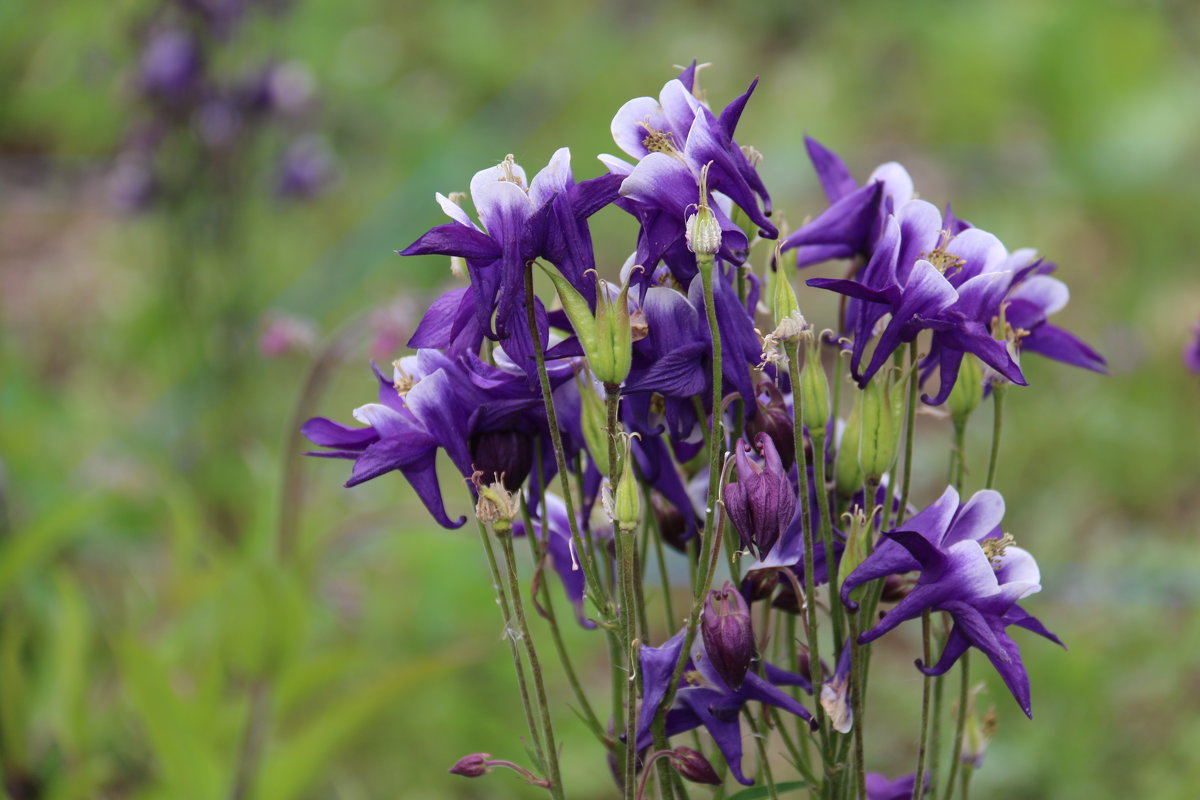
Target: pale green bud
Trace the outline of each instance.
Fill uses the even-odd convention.
[[[861,402],[860,393],[855,395],[855,403],[844,427],[839,447],[835,470],[835,483],[838,494],[844,497],[850,497],[863,486],[863,472],[859,464],[859,450],[861,435]]]
[[[630,435],[624,435],[624,449],[622,469],[615,495],[615,508],[614,513],[616,525],[622,530],[629,531],[637,528],[640,516],[640,499],[638,483],[633,471],[633,459],[631,453],[631,439]]]
[[[808,348],[804,364],[800,376],[800,387],[802,403],[802,423],[811,430],[824,429],[828,422],[830,411],[830,394],[828,380],[820,356],[820,348],[815,339]]]
[[[607,410],[604,402],[594,388],[591,380],[585,375],[576,375],[577,383],[581,399],[581,416],[582,428],[586,445],[593,462],[602,475],[610,474],[607,426]]]
[[[772,309],[773,317],[777,326],[782,324],[784,320],[801,315],[796,294],[790,282],[781,269],[776,269],[771,272],[773,286],[771,287]]]
[[[632,347],[632,331],[628,308],[628,281],[623,283],[615,299],[611,297],[606,283],[596,278],[597,288],[596,312],[594,316],[585,298],[559,272],[542,266],[555,285],[564,309],[583,348],[593,374],[603,383],[619,385],[627,377],[631,365]]]
[[[890,391],[886,380],[879,376],[861,391],[862,403],[861,434],[859,454],[860,467],[866,477],[877,481],[891,468],[897,457],[903,402],[901,393]]]
[[[842,583],[870,554],[870,540],[873,533],[873,526],[860,508],[856,506],[853,513],[844,515],[843,519],[849,520],[846,544],[839,566],[839,574]],[[865,584],[855,588],[850,594],[850,598],[856,602],[860,601],[866,589]]]
[[[955,420],[961,422],[966,420],[969,416],[981,403],[983,394],[982,373],[977,357],[967,353],[961,364],[956,383],[952,389],[947,402],[947,407]]]
[[[713,256],[721,249],[722,233],[720,225],[708,204],[707,178],[711,162],[702,168],[699,185],[699,201],[696,212],[687,218],[685,232],[686,243],[690,251],[699,256]]]

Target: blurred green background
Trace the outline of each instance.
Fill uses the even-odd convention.
[[[444,773],[460,755],[479,750],[522,761],[512,674],[475,534],[436,529],[398,475],[345,491],[346,463],[299,460],[294,415],[316,411],[343,420],[374,391],[366,362],[397,357],[422,307],[450,279],[444,258],[401,260],[392,254],[442,219],[432,193],[466,189],[471,174],[511,154],[534,171],[561,145],[571,146],[578,179],[602,172],[594,154],[613,151],[608,122],[625,99],[657,92],[679,63],[711,61],[701,80],[715,106],[763,77],[738,133],[765,154],[761,172],[792,227],[825,206],[802,148],[805,131],[839,152],[861,179],[880,161],[904,161],[923,195],[1018,246],[1033,246],[1056,262],[1074,297],[1058,319],[1111,359],[1108,379],[1028,358],[1031,387],[1011,392],[998,486],[1008,498],[1008,527],[1041,561],[1045,590],[1028,604],[1072,649],[1021,638],[1035,693],[1033,723],[993,684],[1001,728],[974,786],[978,798],[1193,798],[1200,783],[1200,491],[1200,379],[1183,371],[1180,352],[1200,313],[1200,101],[1200,8],[1190,2],[877,2],[637,3],[298,1],[275,13],[251,13],[213,67],[234,72],[269,58],[295,59],[312,69],[319,100],[313,119],[336,155],[338,182],[311,203],[284,203],[272,191],[282,134],[268,130],[239,156],[236,191],[223,194],[203,179],[138,216],[119,213],[111,201],[111,170],[141,107],[132,82],[152,2],[50,3],[0,2],[0,761],[9,798],[211,798],[229,796],[241,763],[257,764],[247,798],[538,797],[507,773],[471,782]],[[889,676],[873,682],[872,770],[910,772],[919,688],[914,637],[886,641]],[[572,797],[613,797],[601,751],[563,703],[557,716]],[[922,504],[937,495],[949,436],[944,421],[927,418],[921,446]],[[633,224],[613,209],[594,222],[599,262],[615,269],[633,246]],[[268,359],[255,342],[282,315],[316,336]],[[571,629],[589,685],[604,691],[607,664],[595,636]],[[981,486],[989,420],[971,428],[969,489]],[[217,237],[195,229],[215,203],[227,215]],[[453,475],[443,480],[454,514],[467,509]],[[285,559],[275,557],[281,528],[297,537]],[[553,690],[566,701],[561,673],[548,653]],[[316,364],[316,389],[299,401]]]

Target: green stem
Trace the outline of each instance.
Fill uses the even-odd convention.
[[[961,764],[963,743],[965,732],[965,725],[969,696],[970,673],[969,660],[970,650],[964,652],[960,660],[960,689],[955,731],[954,744],[951,754],[951,762],[946,787],[943,796],[944,800],[949,800],[953,796],[956,776]],[[931,784],[935,792],[937,784]],[[963,791],[965,796],[966,788],[964,783]],[[965,772],[967,768],[964,764],[962,768]],[[963,774],[964,782],[967,776]]]
[[[865,800],[866,796],[865,778],[864,709],[862,690],[865,685],[862,675],[864,665],[862,648],[858,642],[858,613],[851,613],[848,617],[850,631],[851,663],[850,686],[854,742],[854,773],[858,800]]]
[[[540,662],[527,621],[517,575],[517,568],[511,535],[498,535],[501,541],[506,563],[511,598],[520,637],[524,647],[536,695],[536,703],[545,740],[547,778],[550,782],[551,795],[558,800],[565,796],[558,761],[558,756]]]
[[[719,550],[721,543],[720,537],[712,535],[717,499],[720,487],[713,479],[720,471],[724,451],[721,415],[722,385],[722,354],[721,339],[715,310],[714,289],[714,262],[712,256],[698,256],[698,265],[703,284],[706,312],[712,344],[711,377],[712,389],[709,444],[709,484],[706,501],[705,520],[705,537],[701,553],[700,564],[707,563],[713,549]],[[703,583],[693,588],[697,597],[703,598],[709,583]]]
[[[989,465],[985,487],[989,489],[994,487],[1002,429],[1004,400],[1007,390],[1007,386],[998,383],[993,390],[993,432],[991,448],[989,459]]]
[[[767,754],[765,742],[765,736],[760,734],[759,729],[749,708],[743,706],[743,713],[755,743],[759,761],[759,765],[764,777],[768,792],[768,797],[772,800],[778,800],[778,795],[771,767]]]
[[[645,512],[647,524],[653,527],[652,538],[654,542],[655,552],[663,594],[666,629],[672,631],[677,623],[674,615],[668,569],[665,558],[665,549],[663,545],[661,531],[657,517],[653,512],[649,486],[643,485],[643,494],[645,506]]]
[[[896,525],[903,521],[906,515],[910,492],[914,450],[914,438],[918,388],[918,382],[916,373],[918,356],[916,339],[910,344],[909,353],[909,383],[906,412],[905,431],[905,463],[901,486],[901,496],[896,518]]]
[[[930,707],[932,684],[932,678],[927,675],[923,677],[922,710],[918,756],[913,789],[912,800],[921,800],[925,768],[930,716]],[[931,614],[927,608],[922,614],[923,663],[927,664],[931,663]]]
[[[511,609],[500,572],[491,539],[486,528],[482,522],[477,522],[478,531],[484,548],[505,627],[505,640],[509,643],[527,724],[536,755],[539,761],[538,768],[544,770],[546,762],[544,747],[537,723],[529,690],[528,681],[518,645],[513,634],[514,630]]]
[[[559,427],[535,313],[535,299],[532,268],[528,264],[525,269],[524,282],[527,321],[534,347],[534,351],[541,391],[569,524],[577,560],[583,568],[588,594],[597,609],[606,622],[611,619],[611,610],[607,592],[599,580],[593,563],[580,532],[569,481],[569,473]]]
[[[814,474],[817,487],[818,509],[821,516],[819,527],[826,553],[833,553],[832,515],[829,500],[825,459],[825,448],[826,432],[823,427],[815,431],[810,430],[810,437],[812,441]],[[839,648],[844,640],[844,616],[842,604],[838,601],[830,601],[830,609],[835,643]],[[840,585],[838,559],[827,558],[828,584],[832,588]],[[831,598],[835,590],[831,588]]]

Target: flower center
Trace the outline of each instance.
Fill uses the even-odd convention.
[[[1007,546],[1015,544],[1015,540],[1009,533],[1005,533],[999,538],[984,539],[980,544],[981,548],[991,564],[993,570],[998,570],[1001,565],[1001,561],[1005,555]]]
[[[922,254],[923,258],[931,263],[940,273],[945,274],[949,271],[956,271],[965,264],[965,260],[960,256],[947,252],[946,248],[953,237],[949,230],[941,230],[941,241],[932,251]]]
[[[651,126],[648,118],[640,124],[647,131],[642,141],[648,152],[655,152],[664,153],[680,159],[681,155],[675,144],[673,132],[657,129]]]
[[[417,385],[419,378],[415,378],[406,372],[401,365],[401,360],[398,359],[392,362],[394,370],[394,376],[393,387],[401,398],[405,397],[409,391]]]
[[[502,162],[498,166],[503,174],[497,181],[506,181],[514,184],[524,189],[523,181],[520,175],[516,173],[514,169],[515,165],[514,155],[508,154]]]

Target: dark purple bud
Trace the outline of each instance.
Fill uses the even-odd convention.
[[[490,753],[474,753],[463,757],[450,768],[447,772],[470,778],[481,777],[489,771],[488,761],[490,757]]]
[[[479,432],[471,437],[469,447],[474,468],[483,473],[485,481],[491,481],[497,476],[501,478],[506,489],[510,492],[517,492],[531,471],[533,462],[532,438],[527,434],[513,430]]]
[[[716,773],[709,761],[698,751],[681,745],[673,750],[669,759],[672,766],[680,775],[691,782],[714,785],[720,785],[724,782]]]
[[[743,440],[739,440],[735,453],[737,468],[737,481],[725,487],[724,504],[744,546],[759,554],[768,552],[791,521],[795,509],[796,495],[771,437],[765,433],[759,433],[755,438],[755,446],[763,460],[761,464],[751,459],[751,447]]]
[[[802,610],[801,602],[790,582],[786,581],[779,581],[779,591],[772,601],[772,607],[790,614],[799,614]]]
[[[774,382],[765,380],[759,384],[756,398],[757,414],[745,424],[748,436],[755,437],[760,433],[765,433],[770,437],[779,455],[785,472],[789,471],[795,460],[794,428],[791,411],[787,408],[782,394]]]
[[[742,581],[741,588],[742,593],[749,603],[754,603],[769,598],[779,582],[779,576],[777,570],[763,569],[749,572]]]
[[[722,589],[709,591],[701,621],[701,630],[705,650],[718,675],[735,691],[740,688],[755,654],[755,645],[749,608],[741,593],[727,580]]]

